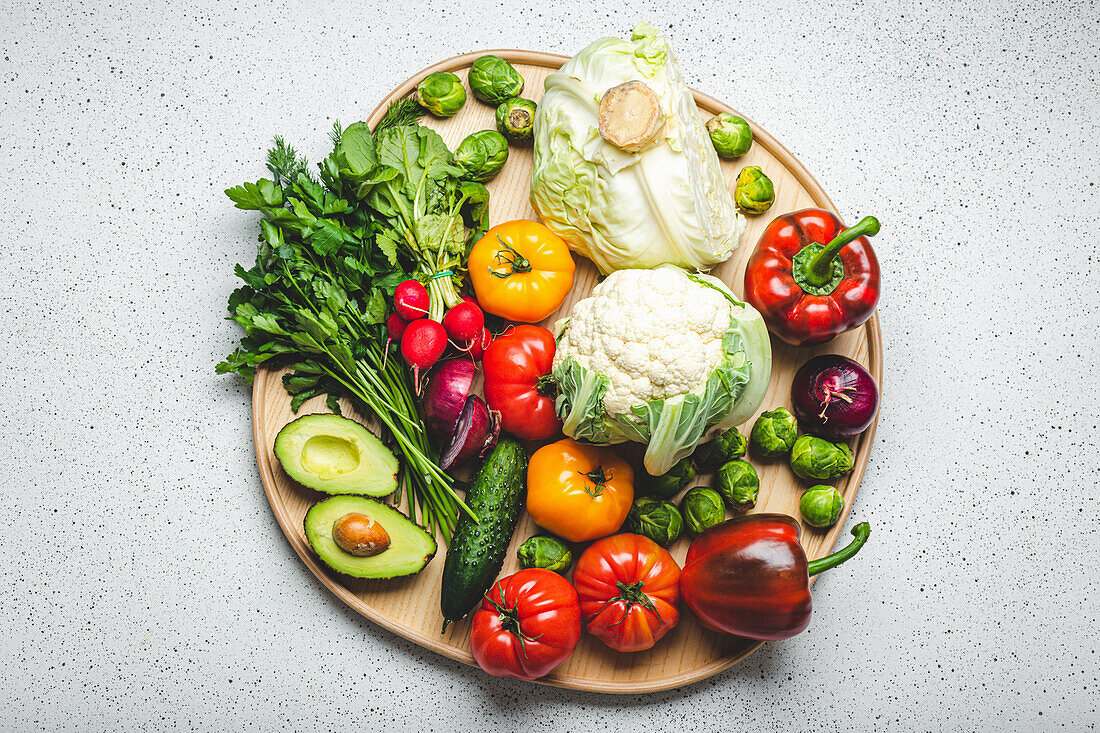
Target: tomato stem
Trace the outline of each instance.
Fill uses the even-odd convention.
[[[627,584],[622,581],[617,581],[616,585],[620,591],[620,595],[609,600],[605,606],[620,600],[625,604],[622,619],[608,626],[617,626],[625,621],[631,608],[635,605],[640,605],[652,612],[657,616],[658,623],[657,628],[659,628],[663,622],[661,615],[648,595],[643,592],[644,580],[631,584]]]
[[[613,478],[614,472],[605,470],[601,464],[589,472],[582,472],[578,471],[578,474],[585,476],[593,483],[592,490],[585,486],[585,491],[593,498],[599,497],[602,493],[608,481]]]
[[[537,393],[542,396],[549,396],[553,397],[557,396],[557,383],[552,374],[546,374],[538,377],[535,385]]]
[[[508,608],[503,586],[498,584],[500,591],[500,599],[499,603],[487,595],[486,598],[498,613],[502,629],[517,636],[521,650],[525,658],[527,657],[525,643],[536,641],[542,636],[531,637],[524,634],[521,627],[517,609],[514,605]]]
[[[514,274],[524,274],[532,271],[532,267],[529,260],[521,255],[520,253],[502,239],[498,233],[497,238],[499,243],[506,251],[498,250],[494,256],[498,264],[505,264],[509,266],[509,270],[505,272],[497,271],[490,268],[490,274],[495,277],[505,279]]]

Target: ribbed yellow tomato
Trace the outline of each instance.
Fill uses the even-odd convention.
[[[527,511],[536,524],[568,541],[581,542],[596,539],[615,533],[625,521],[634,497],[632,467],[609,448],[583,445],[567,438],[540,448],[530,459],[527,476]]]
[[[528,220],[514,220],[494,226],[473,247],[468,259],[469,275],[479,304],[486,311],[512,321],[534,323],[547,317],[559,307],[573,286],[575,266],[571,253],[563,240],[542,224]]]

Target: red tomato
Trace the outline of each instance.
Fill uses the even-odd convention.
[[[625,652],[647,650],[677,625],[679,617],[678,609],[680,568],[667,550],[648,538],[637,534],[619,534],[596,541],[579,557],[573,575],[573,582],[578,594],[581,611],[589,632],[614,649]]]
[[[548,329],[529,325],[520,325],[494,339],[485,351],[483,359],[485,397],[491,409],[500,412],[502,429],[523,440],[544,440],[554,437],[560,432],[561,423],[556,414],[553,384],[551,374],[556,345],[553,335]]]
[[[577,594],[569,582],[556,573],[540,568],[524,569],[500,580],[487,592],[472,619],[470,635],[471,652],[478,665],[492,676],[533,680],[548,674],[571,656],[581,636],[581,620]]]

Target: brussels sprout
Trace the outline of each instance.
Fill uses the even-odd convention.
[[[716,488],[733,510],[744,510],[753,508],[757,501],[759,490],[759,477],[754,467],[748,462],[741,460],[729,461],[720,467],[717,474]]]
[[[746,439],[735,427],[718,435],[712,440],[697,447],[692,458],[702,472],[712,472],[718,469],[724,463],[744,457],[746,450]]]
[[[564,574],[572,564],[572,555],[569,546],[557,538],[550,536],[532,536],[522,543],[516,553],[522,568],[541,568]]]
[[[839,491],[834,487],[822,485],[809,488],[803,495],[800,501],[800,511],[807,523],[815,527],[830,527],[836,523],[844,506],[844,501]]]
[[[459,77],[449,72],[433,72],[424,78],[417,86],[416,95],[417,102],[435,117],[451,117],[461,110],[466,101],[466,92]]]
[[[701,486],[697,486],[687,491],[680,504],[680,511],[688,530],[692,536],[696,536],[710,527],[720,523],[725,519],[725,509],[721,495],[713,489]]]
[[[736,205],[745,213],[758,214],[763,213],[773,204],[775,197],[774,188],[772,182],[758,166],[747,166],[740,171],[737,179],[734,197]]]
[[[744,155],[749,149],[753,140],[752,131],[747,121],[740,117],[727,113],[719,113],[710,119],[706,125],[713,145],[717,153],[724,158],[735,158]]]
[[[788,456],[797,437],[797,420],[787,408],[780,407],[773,410],[762,413],[753,426],[750,436],[751,446],[754,454],[766,458],[779,458]]]
[[[519,96],[524,88],[524,78],[509,62],[495,55],[486,55],[479,58],[473,63],[468,76],[468,81],[473,95],[484,103],[496,106],[513,97]]]
[[[834,479],[851,470],[853,465],[853,455],[849,447],[842,443],[835,444],[816,436],[804,435],[796,440],[790,453],[790,465],[795,474],[804,479],[821,481]]]
[[[473,133],[465,138],[459,145],[454,154],[454,160],[465,172],[465,178],[483,182],[491,179],[500,171],[508,157],[508,142],[500,133],[493,130],[482,130]]]
[[[684,458],[679,461],[665,474],[658,476],[653,476],[647,473],[640,477],[640,494],[658,496],[666,499],[671,498],[677,494],[695,478],[696,472],[690,458]]]
[[[533,134],[533,123],[537,105],[532,101],[518,96],[504,101],[496,110],[496,122],[497,130],[510,142],[517,145],[531,145]]]
[[[677,508],[670,502],[658,498],[644,497],[634,501],[627,518],[627,527],[629,531],[646,536],[664,547],[668,547],[680,537],[683,526],[683,519]]]

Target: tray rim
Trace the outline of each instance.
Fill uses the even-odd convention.
[[[261,432],[263,396],[278,369],[263,367],[257,370],[252,389],[252,415],[254,450],[265,495],[282,532],[297,555],[312,573],[330,592],[351,609],[385,629],[426,649],[472,666],[477,666],[469,652],[443,643],[439,639],[394,622],[381,615],[336,580],[321,566],[297,531],[297,523],[292,520],[277,489],[273,471]],[[609,681],[595,683],[553,678],[536,680],[538,684],[607,694],[634,694],[663,691],[688,685],[710,677],[740,662],[765,644],[761,641],[742,650],[676,676],[644,684]],[[372,126],[378,121],[391,101],[409,94],[426,74],[438,71],[453,71],[464,68],[483,55],[492,54],[514,63],[557,69],[571,57],[556,54],[518,49],[486,49],[458,55],[424,68],[397,86],[370,114],[366,121]],[[819,207],[836,212],[836,206],[817,180],[790,151],[748,117],[712,96],[691,88],[693,96],[699,108],[712,113],[729,112],[744,118],[752,128],[755,142],[759,142],[791,172]],[[874,440],[880,409],[870,427],[859,437],[855,452],[856,460],[848,482],[852,485],[851,500],[846,503],[837,525],[843,527],[859,490]],[[862,327],[867,329],[868,369],[878,383],[881,401],[883,390],[882,337],[877,310]],[[830,551],[840,537],[838,532]]]

